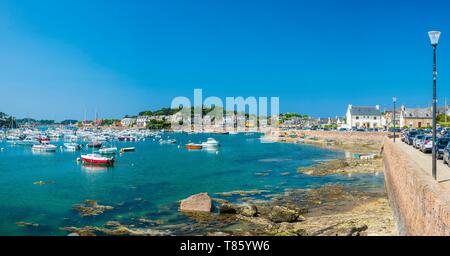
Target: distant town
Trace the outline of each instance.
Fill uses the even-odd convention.
[[[403,105],[395,110],[395,117],[392,109],[381,109],[379,105],[371,106],[354,106],[349,103],[344,116],[326,117],[312,117],[306,114],[292,113],[284,113],[279,115],[278,121],[281,128],[301,128],[324,129],[335,129],[348,130],[353,129],[376,130],[394,128],[431,128],[432,122],[432,107],[420,108],[409,108]],[[0,128],[30,127],[44,125],[74,125],[79,127],[100,126],[147,129],[170,129],[173,122],[182,123],[191,121],[182,119],[178,109],[163,108],[155,111],[145,111],[141,112],[137,115],[127,115],[120,119],[105,119],[97,118],[93,120],[65,120],[58,122],[51,120],[38,120],[30,118],[17,119],[0,111]],[[250,123],[248,114],[239,114],[235,111],[224,111],[224,119],[222,123],[230,123],[235,124],[239,122],[245,123],[245,126],[249,128],[257,128],[261,126],[258,121],[256,126]],[[439,126],[444,127],[450,126],[450,120],[449,116],[450,112],[447,107],[437,107],[437,121]],[[218,128],[217,120],[207,120],[199,118],[194,120],[200,120],[201,124],[207,128]],[[212,108],[202,108],[202,117],[214,109]],[[192,117],[194,117],[194,108],[192,108]]]

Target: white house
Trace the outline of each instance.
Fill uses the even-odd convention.
[[[143,128],[146,127],[150,120],[150,117],[148,116],[138,116],[136,120],[136,123],[137,127]]]
[[[375,107],[367,106],[356,106],[348,105],[346,116],[346,125],[348,129],[353,127],[360,128],[378,128],[382,127],[381,118],[381,114],[379,106],[377,104]]]
[[[136,119],[134,118],[123,118],[121,121],[121,125],[125,127],[131,127],[136,121]]]

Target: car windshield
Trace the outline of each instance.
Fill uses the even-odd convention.
[[[443,138],[439,139],[438,143],[442,145],[447,145],[449,143],[450,139],[448,138],[441,139]]]
[[[418,135],[417,134],[416,139],[421,139],[425,136],[423,135]]]
[[[431,141],[432,139],[432,137],[431,136],[427,136],[423,139],[426,140]]]

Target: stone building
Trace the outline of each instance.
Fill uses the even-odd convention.
[[[400,123],[400,127],[417,128],[422,128],[431,127],[432,125],[432,109],[431,107],[425,108],[406,108],[405,106],[401,106]]]

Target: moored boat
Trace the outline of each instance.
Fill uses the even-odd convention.
[[[98,165],[113,165],[114,163],[114,157],[106,157],[99,154],[88,154],[84,155],[81,155],[82,162],[87,164]]]
[[[87,147],[92,148],[99,148],[103,145],[102,144],[101,142],[90,142],[92,143],[89,143],[88,142]]]
[[[118,139],[120,141],[135,141],[137,140],[136,137],[130,136],[119,136]]]
[[[117,147],[110,147],[106,148],[100,148],[99,151],[100,154],[112,154],[116,153],[117,149]]]
[[[32,149],[33,151],[48,152],[55,152],[57,148],[57,146],[50,144],[39,144],[37,145],[33,145]]]
[[[159,141],[160,144],[175,144],[177,141],[174,139],[169,139],[165,140],[161,139]]]
[[[202,144],[189,143],[184,146],[188,149],[191,149],[196,150],[201,149],[203,148]]]
[[[220,143],[216,140],[213,138],[208,138],[207,141],[202,143],[201,145],[204,147],[219,147],[220,145]]]
[[[120,151],[121,153],[126,152],[131,152],[135,151],[135,147],[128,147],[124,148],[121,148]]]
[[[64,146],[67,150],[76,151],[81,149],[81,146],[79,144],[75,143],[64,143]]]

